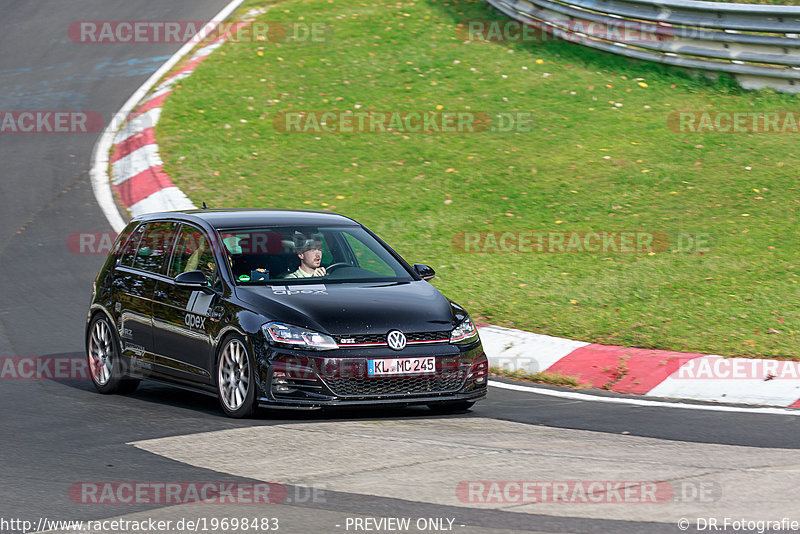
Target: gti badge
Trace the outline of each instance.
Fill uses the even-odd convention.
[[[406,345],[406,337],[401,331],[397,330],[393,330],[388,333],[387,338],[387,342],[389,347],[394,350],[398,351],[403,349]]]

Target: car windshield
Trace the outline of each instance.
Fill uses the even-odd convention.
[[[401,282],[414,280],[406,268],[378,241],[362,228],[350,226],[342,227],[277,226],[266,228],[240,229],[220,229],[219,234],[224,244],[236,285],[262,285],[303,283],[377,281]]]

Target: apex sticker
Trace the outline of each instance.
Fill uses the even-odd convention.
[[[290,295],[303,294],[324,295],[328,295],[325,284],[310,284],[308,285],[299,286],[295,289],[285,286],[271,286],[274,295]]]

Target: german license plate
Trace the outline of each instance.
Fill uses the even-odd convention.
[[[405,374],[414,374],[435,373],[435,357],[421,357],[419,358],[385,359],[367,360],[369,376],[381,376]]]

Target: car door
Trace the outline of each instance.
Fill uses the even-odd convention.
[[[161,359],[170,362],[170,373],[176,378],[210,384],[213,364],[212,339],[220,304],[218,295],[180,287],[175,284],[174,278],[184,272],[199,270],[205,274],[211,286],[218,285],[217,265],[212,244],[207,233],[196,226],[183,224],[177,239],[165,280],[159,282],[156,287],[154,301],[154,337],[155,349]]]
[[[165,259],[168,255],[175,232],[176,224],[167,222],[153,222],[140,225],[131,235],[116,266],[112,283],[112,295],[119,329],[122,354],[128,358],[132,366],[132,371],[149,371],[151,367],[154,347],[152,325],[152,299],[158,277],[162,275]]]

